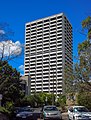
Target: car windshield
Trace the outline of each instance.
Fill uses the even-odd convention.
[[[17,111],[20,112],[26,111],[29,112],[33,112],[33,109],[32,108],[24,107],[22,108],[21,108]]]
[[[57,111],[59,110],[55,107],[47,107],[43,109],[46,111]]]
[[[78,107],[73,110],[76,112],[88,112],[88,109],[84,107]]]

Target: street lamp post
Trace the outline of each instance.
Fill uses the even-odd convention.
[[[53,71],[53,77],[52,81],[53,85],[53,88],[52,91],[53,89],[52,94],[52,105],[54,105],[54,69],[51,67]]]
[[[53,71],[53,90],[52,101],[52,105],[54,105],[54,69]]]

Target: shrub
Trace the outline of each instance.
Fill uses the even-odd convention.
[[[58,102],[63,112],[64,110],[65,112],[66,100],[66,96],[64,95],[60,95],[58,99]]]
[[[0,114],[1,112],[3,116],[4,115],[7,119],[10,118],[10,112],[4,107],[0,107]]]
[[[87,107],[91,112],[91,92],[82,92],[80,93],[79,93],[77,97],[77,101],[78,105],[81,105]]]

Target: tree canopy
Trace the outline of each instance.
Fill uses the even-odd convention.
[[[16,41],[16,43],[13,39],[14,32],[12,32],[12,31],[7,23],[0,23],[0,60],[9,60],[13,59],[22,54],[24,47],[24,45],[19,42],[21,41]]]
[[[7,62],[8,61],[0,61],[0,94],[4,95],[3,96],[2,102],[4,105],[7,101],[11,101],[15,103],[20,99],[18,98],[21,98],[23,94],[22,91],[19,78],[20,77],[20,73],[18,72],[17,71],[17,70],[11,67]]]
[[[91,36],[90,38],[91,34],[91,18],[90,16],[88,17],[84,20],[82,22],[82,28],[87,30],[87,40],[84,40],[82,43],[78,44],[78,58],[77,56],[78,61],[74,64],[73,68],[73,72],[71,76],[70,75],[70,79],[67,75],[66,77],[67,73],[67,69],[65,72],[65,78],[66,92],[68,93],[75,92],[73,93],[78,92],[82,90],[83,91],[91,91]]]

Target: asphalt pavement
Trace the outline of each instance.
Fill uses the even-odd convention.
[[[62,120],[68,120],[68,114],[66,113],[62,113]]]

